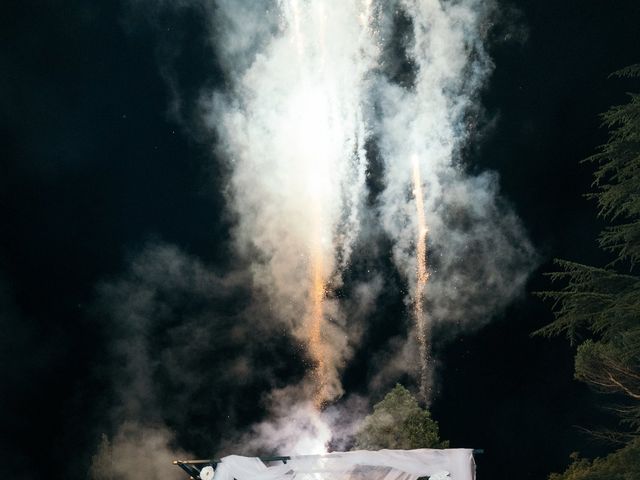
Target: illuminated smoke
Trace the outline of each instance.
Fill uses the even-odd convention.
[[[134,262],[134,276],[105,297],[105,310],[127,325],[125,338],[115,344],[123,359],[118,365],[117,383],[124,408],[109,412],[119,421],[112,443],[98,452],[108,465],[113,451],[135,479],[141,471],[127,467],[139,457],[163,466],[172,454],[173,434],[161,421],[167,414],[154,399],[158,368],[182,393],[171,398],[172,424],[225,433],[227,453],[322,453],[328,444],[349,447],[354,428],[369,407],[363,398],[355,409],[351,397],[334,403],[343,393],[339,375],[366,324],[361,320],[376,314],[377,298],[388,287],[386,270],[351,281],[352,298],[336,299],[356,245],[382,257],[388,254],[359,230],[364,222],[378,239],[382,229],[393,245],[393,260],[407,283],[406,305],[414,321],[411,331],[390,340],[388,349],[370,355],[371,391],[380,394],[408,372],[418,377],[422,399],[428,402],[433,383],[433,331],[455,333],[484,324],[520,292],[534,261],[533,249],[515,213],[500,199],[497,175],[486,172],[476,176],[465,173],[459,152],[472,137],[478,111],[478,94],[493,67],[483,46],[492,6],[491,0],[269,0],[248,2],[239,0],[152,0],[166,8],[198,7],[211,22],[218,59],[224,70],[224,89],[202,99],[209,125],[217,129],[220,157],[229,161],[228,203],[235,217],[234,241],[242,258],[236,268],[250,264],[249,271],[218,278],[171,249],[154,249]],[[293,334],[308,355],[307,376],[302,383],[272,390],[264,402],[269,418],[254,425],[240,441],[223,418],[248,415],[237,403],[246,390],[234,390],[254,377],[282,386],[270,363],[256,355],[217,355],[231,345],[243,353],[259,343],[268,345],[281,329]],[[216,310],[212,296],[234,287],[253,300],[246,312],[221,320],[219,313],[207,310],[194,319],[180,318],[180,341],[159,352],[149,351],[149,327],[175,324],[174,292]],[[373,180],[384,185],[382,193],[366,191],[367,144],[375,145],[384,169]],[[193,412],[216,411],[202,394],[202,385],[217,387],[218,423],[192,426]],[[192,339],[197,337],[200,351],[215,352],[217,365],[204,376],[187,368],[194,356]],[[176,68],[164,68],[172,94],[179,96],[179,83],[169,78]],[[401,36],[404,53],[388,46]],[[161,468],[165,479],[182,473]],[[394,31],[398,16],[406,23]],[[181,99],[175,99],[174,110],[180,112]]]
[[[316,384],[316,391],[314,397],[315,403],[318,408],[322,407],[325,401],[332,397],[331,393],[327,391],[328,386],[327,381],[328,374],[325,347],[323,337],[324,312],[323,305],[325,298],[325,283],[322,265],[322,259],[320,255],[316,254],[312,254],[311,268],[312,284],[310,295],[310,309],[308,321],[308,334],[309,352],[316,364],[313,373]]]
[[[230,94],[215,96],[213,111],[233,169],[230,190],[231,202],[238,216],[235,238],[242,252],[253,259],[253,276],[256,287],[262,291],[274,312],[307,347],[310,360],[311,380],[315,383],[314,402],[319,407],[342,394],[338,373],[350,353],[344,327],[345,319],[337,302],[329,298],[331,291],[342,284],[341,272],[348,264],[360,223],[359,214],[365,189],[365,115],[367,84],[366,74],[374,64],[377,51],[370,28],[371,3],[358,1],[314,1],[282,0],[274,13],[259,1],[255,9],[263,8],[265,18],[275,19],[273,35],[266,35],[252,43],[259,43],[259,49],[243,52],[254,60],[241,68],[229,67],[233,82]],[[230,18],[237,14],[235,3],[221,2],[221,11]],[[246,35],[252,39],[257,34],[250,22],[237,28],[247,28]],[[243,54],[233,50],[233,58]]]
[[[484,41],[490,24],[493,2],[470,0],[447,2],[436,0],[401,0],[388,6],[389,15],[403,15],[410,20],[409,40],[403,45],[411,72],[402,82],[384,76],[377,87],[381,113],[377,119],[376,137],[380,145],[385,171],[385,186],[380,198],[379,209],[383,227],[394,243],[393,252],[394,261],[408,282],[407,303],[412,303],[416,319],[414,337],[418,339],[419,372],[423,393],[427,393],[433,366],[423,364],[429,356],[428,338],[433,327],[440,322],[452,335],[464,328],[473,328],[486,322],[520,292],[535,261],[533,248],[515,214],[498,196],[497,175],[489,173],[474,176],[466,174],[461,161],[461,150],[472,137],[479,115],[478,96],[493,66],[485,50]],[[397,350],[397,359],[385,359],[374,384],[385,384],[384,377],[393,377],[407,370],[407,348]],[[429,251],[430,272],[426,271],[427,247]]]
[[[267,399],[267,405],[270,415],[267,420],[253,425],[251,429],[239,438],[230,440],[228,448],[229,452],[245,454],[249,455],[267,452],[272,453],[286,452],[291,455],[318,454],[327,453],[327,447],[334,434],[327,411],[319,411],[313,401],[306,401],[292,402],[292,399],[304,397],[304,392],[300,392],[300,386],[289,386],[282,389],[270,392]]]
[[[376,2],[369,0],[287,0],[251,3],[217,0],[216,37],[219,58],[226,71],[226,90],[212,95],[210,117],[219,135],[222,154],[230,163],[229,203],[236,217],[234,239],[240,253],[250,261],[254,290],[260,292],[272,314],[305,348],[309,362],[301,403],[320,409],[343,394],[339,374],[351,354],[345,310],[334,294],[342,285],[342,275],[349,264],[364,212],[367,164],[365,145],[369,140],[378,147],[383,165],[383,190],[375,199],[375,212],[365,212],[380,220],[379,226],[393,243],[393,258],[408,287],[406,301],[416,322],[397,359],[385,359],[371,385],[395,381],[405,371],[418,372],[423,400],[427,401],[432,386],[431,333],[438,323],[449,325],[451,331],[485,322],[518,294],[532,266],[533,250],[514,212],[499,199],[496,175],[468,176],[461,163],[461,150],[470,139],[478,112],[477,97],[493,66],[483,46],[493,2],[477,0],[407,0]],[[394,17],[408,18],[404,59],[386,49],[394,34]],[[399,82],[388,70],[395,63],[406,63],[407,79]],[[406,355],[412,342],[418,346],[409,362]]]
[[[417,225],[416,256],[416,286],[413,301],[417,337],[419,344],[420,384],[420,396],[425,401],[429,398],[428,385],[428,375],[429,345],[427,320],[424,305],[424,297],[429,275],[427,267],[427,229],[424,206],[421,173],[418,159],[416,155],[412,156],[413,171],[413,195],[415,200]]]

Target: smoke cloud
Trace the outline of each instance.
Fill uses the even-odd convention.
[[[485,323],[518,294],[535,263],[534,249],[515,214],[499,197],[497,175],[489,172],[474,176],[466,174],[461,159],[461,151],[472,136],[480,114],[478,96],[493,67],[484,45],[494,8],[492,2],[469,1],[453,2],[406,0],[396,4],[411,21],[411,37],[403,46],[412,71],[402,83],[383,76],[377,86],[381,114],[377,119],[376,137],[379,141],[385,170],[385,186],[380,198],[379,209],[383,227],[394,243],[393,254],[396,265],[408,281],[407,303],[427,303],[417,313],[426,317],[418,320],[412,336],[426,336],[428,343],[433,324],[446,322],[450,331],[476,327]],[[420,217],[415,214],[416,204],[411,191],[422,194],[419,205],[424,207],[430,273],[426,288],[420,291],[416,274],[422,259],[416,253]],[[383,370],[397,371],[398,365],[407,364],[408,352],[415,353],[417,347],[408,341],[399,350],[397,359],[391,360]],[[422,178],[421,190],[413,186],[412,163]],[[423,382],[433,382],[424,377]]]
[[[326,2],[290,0],[271,5],[260,4],[247,16],[247,4],[219,2],[223,23],[216,43],[231,80],[230,90],[212,96],[211,116],[232,169],[229,201],[238,218],[235,239],[241,253],[252,260],[253,279],[269,299],[269,306],[299,340],[310,344],[311,360],[325,365],[330,399],[341,396],[340,372],[351,354],[344,303],[328,296],[322,298],[322,352],[313,356],[313,350],[314,280],[330,292],[340,287],[354,247],[367,248],[367,239],[358,235],[366,198],[367,145],[377,144],[383,163],[382,191],[373,204],[383,230],[393,243],[393,259],[408,284],[407,304],[426,301],[427,332],[435,322],[450,322],[453,330],[483,324],[518,293],[534,263],[534,250],[515,214],[499,197],[497,175],[488,172],[475,177],[465,173],[460,153],[472,136],[480,115],[478,96],[493,67],[483,43],[490,27],[493,3],[480,1],[444,2],[437,0],[387,2],[355,1]],[[412,161],[421,172],[422,202],[426,222],[430,277],[425,292],[416,291],[418,221],[412,184]],[[398,352],[409,371],[427,358],[404,362],[416,336],[426,335],[415,331]],[[397,42],[405,59],[396,59],[397,51],[388,46]],[[406,21],[405,31],[398,32],[398,17]],[[268,28],[255,18],[269,18]]]
[[[424,0],[284,0],[268,2],[217,1],[214,8],[197,2],[180,2],[179,9],[193,5],[208,17],[217,61],[224,72],[224,88],[203,89],[195,112],[217,139],[215,152],[228,166],[227,202],[234,221],[232,239],[236,254],[237,271],[216,276],[195,259],[170,246],[152,245],[134,260],[127,278],[101,286],[102,310],[121,323],[113,355],[124,363],[115,423],[126,429],[159,429],[162,444],[181,444],[186,450],[202,445],[223,451],[308,453],[325,450],[327,444],[347,446],[355,424],[341,428],[346,418],[359,418],[365,401],[354,397],[343,399],[342,373],[356,351],[390,275],[382,271],[353,272],[373,257],[391,255],[404,293],[406,310],[387,322],[411,316],[409,306],[418,305],[416,317],[373,356],[369,387],[377,392],[408,374],[429,383],[436,360],[428,357],[433,326],[451,334],[483,325],[518,295],[537,258],[517,215],[499,195],[499,177],[491,172],[468,174],[462,153],[484,127],[478,98],[493,68],[485,43],[496,10],[493,2]],[[210,422],[194,437],[181,433],[202,418]],[[224,432],[229,440],[222,444],[204,440],[207,432]],[[419,287],[421,261],[429,270]],[[172,406],[163,405],[162,396],[170,390]],[[211,411],[224,420],[211,423]],[[211,365],[211,374],[202,375],[204,365]],[[175,96],[178,83],[169,82]],[[172,438],[173,427],[182,432]]]
[[[246,273],[227,272],[224,276],[217,275],[198,260],[174,246],[151,241],[131,258],[128,270],[122,276],[101,283],[93,310],[111,336],[109,349],[98,373],[111,379],[106,401],[108,416],[102,420],[107,438],[101,445],[94,459],[93,475],[114,475],[118,478],[136,479],[145,473],[143,465],[157,465],[158,478],[181,478],[179,470],[171,466],[171,460],[191,455],[209,457],[220,447],[223,439],[211,434],[211,431],[232,433],[246,428],[260,417],[259,392],[281,388],[285,379],[295,378],[297,371],[283,362],[296,360],[297,356],[289,336],[265,327],[256,319],[264,319],[267,325],[273,325],[267,314],[255,310],[252,305],[250,278]]]
[[[365,398],[355,395],[350,395],[339,402],[319,411],[311,401],[305,401],[309,392],[301,392],[301,385],[290,385],[273,391],[267,397],[268,418],[256,424],[236,437],[228,439],[222,451],[238,454],[253,455],[279,454],[279,452],[287,452],[292,455],[319,454],[325,453],[328,448],[338,451],[348,450],[353,444],[355,434],[362,418],[368,413],[368,403]]]
[[[351,354],[345,329],[345,318],[339,302],[326,295],[342,285],[342,271],[348,265],[358,232],[365,184],[367,126],[365,120],[368,98],[369,72],[375,64],[378,51],[372,29],[371,4],[339,1],[279,2],[277,31],[265,38],[265,27],[256,27],[250,14],[248,22],[229,22],[230,26],[219,39],[227,65],[234,65],[230,72],[233,83],[229,92],[213,95],[212,114],[232,167],[230,182],[230,203],[237,216],[235,237],[238,248],[245,256],[253,259],[251,267],[255,284],[267,297],[276,315],[296,337],[310,345],[310,360],[316,364],[315,380],[321,384],[320,401],[331,400],[343,394],[338,374]],[[235,19],[248,7],[234,2],[221,2],[219,6],[224,18]],[[270,7],[261,3],[254,6],[269,18]]]
[[[380,209],[383,226],[394,243],[394,259],[414,289],[416,272],[415,241],[417,228],[414,202],[410,195],[412,188],[412,159],[416,159],[422,172],[425,212],[427,220],[431,270],[427,293],[431,314],[435,320],[462,323],[486,320],[518,292],[532,266],[534,250],[515,214],[499,197],[497,175],[490,172],[475,176],[466,175],[459,153],[473,133],[479,91],[493,67],[482,44],[489,20],[491,2],[470,1],[450,3],[435,1],[409,1],[400,3],[412,20],[412,42],[406,46],[408,57],[414,67],[413,82],[409,88],[383,78],[378,88],[382,112],[376,126],[385,166],[385,188],[381,196]]]

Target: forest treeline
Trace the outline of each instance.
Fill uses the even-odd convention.
[[[544,298],[551,301],[555,320],[535,334],[548,336],[565,335],[577,349],[575,357],[575,378],[603,393],[603,402],[618,418],[618,428],[591,432],[592,434],[617,446],[617,450],[605,457],[592,460],[581,458],[578,453],[572,454],[572,462],[565,472],[550,475],[550,480],[625,480],[640,479],[640,277],[638,270],[640,259],[640,94],[629,92],[629,102],[615,106],[602,114],[603,125],[609,130],[608,141],[592,156],[586,159],[594,168],[593,192],[586,195],[597,203],[599,216],[608,223],[598,238],[599,247],[611,256],[610,264],[597,266],[556,259],[557,271],[549,274],[555,289],[539,293]],[[640,63],[614,73],[614,77],[640,78]]]
[[[565,335],[576,349],[575,362],[575,378],[603,393],[602,404],[618,417],[618,428],[589,432],[612,445],[612,453],[601,458],[585,459],[577,452],[571,455],[569,467],[563,473],[551,473],[548,480],[640,480],[640,275],[637,270],[640,266],[640,94],[629,92],[629,102],[609,108],[602,116],[603,125],[609,130],[608,140],[595,154],[583,161],[594,165],[593,192],[586,195],[597,203],[597,214],[608,223],[598,238],[599,247],[612,256],[609,264],[597,266],[556,259],[557,271],[548,274],[555,289],[538,293],[550,302],[556,320],[533,334],[547,336]],[[437,424],[404,387],[396,386],[374,409],[356,436],[356,446],[360,448],[444,448],[448,443],[440,439]],[[614,77],[640,78],[640,63],[614,73]]]

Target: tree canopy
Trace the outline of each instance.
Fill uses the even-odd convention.
[[[555,260],[559,270],[550,274],[552,281],[561,286],[557,290],[541,292],[541,296],[553,301],[555,321],[536,333],[549,336],[565,333],[577,349],[575,360],[575,377],[602,392],[614,395],[616,404],[614,408],[621,418],[621,428],[615,432],[607,432],[605,436],[626,445],[622,450],[592,462],[575,457],[574,462],[565,473],[552,475],[551,480],[586,480],[639,478],[640,438],[640,279],[636,267],[640,259],[640,94],[630,93],[628,103],[612,107],[602,115],[603,124],[609,129],[609,139],[596,154],[585,160],[595,165],[593,186],[596,190],[586,196],[597,201],[599,215],[610,223],[599,235],[599,246],[611,254],[613,260],[602,268],[563,260]],[[640,65],[635,65],[612,74],[619,77],[640,78]],[[632,456],[635,461],[622,468]]]
[[[447,448],[449,443],[440,439],[438,423],[432,419],[428,410],[421,407],[415,397],[403,385],[397,384],[382,400],[374,406],[373,413],[365,418],[362,425],[356,435],[356,448],[374,450],[386,448],[395,449],[438,448]]]
[[[572,463],[566,471],[560,474],[552,474],[548,480],[635,480],[640,478],[640,440],[636,439],[624,448],[605,457],[596,459],[592,461],[580,457],[576,454],[572,455]]]

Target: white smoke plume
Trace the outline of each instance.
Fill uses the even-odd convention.
[[[219,1],[218,49],[230,80],[230,90],[213,96],[211,114],[231,167],[230,202],[237,217],[235,237],[240,250],[252,263],[254,281],[266,295],[275,314],[309,348],[311,360],[321,366],[326,400],[341,396],[340,371],[350,354],[348,322],[340,303],[326,294],[340,285],[358,234],[364,202],[367,163],[366,140],[373,139],[379,146],[384,167],[384,189],[377,201],[382,228],[393,241],[393,259],[408,283],[407,303],[421,304],[416,332],[424,347],[409,368],[429,360],[425,345],[433,321],[476,326],[487,320],[519,292],[532,266],[533,250],[515,214],[499,200],[496,175],[467,176],[459,155],[469,137],[478,112],[478,95],[493,66],[482,43],[490,26],[493,3],[479,1],[403,0],[398,2],[283,0],[274,4]],[[416,272],[421,259],[416,257],[419,217],[424,214],[430,276],[427,287],[416,288]],[[382,53],[394,34],[394,17],[404,15],[411,24],[403,46],[407,58],[392,58]],[[409,82],[398,83],[385,72],[385,66],[405,62],[409,67]],[[416,164],[423,196],[418,205],[425,210],[416,215],[416,199],[412,197],[412,162]]]
[[[242,448],[248,454],[265,453],[290,452],[291,455],[320,454],[327,452],[327,447],[334,434],[332,431],[325,415],[319,411],[311,400],[303,400],[310,397],[308,393],[300,391],[300,386],[290,386],[270,392],[267,402],[269,415],[268,419],[254,425],[239,439],[231,439],[230,449]]]
[[[497,175],[488,172],[475,176],[466,173],[460,154],[472,136],[480,115],[478,97],[493,68],[484,44],[495,4],[480,0],[284,0],[257,2],[226,0],[211,2],[181,0],[180,8],[192,4],[209,16],[214,45],[225,76],[225,88],[203,95],[208,127],[216,131],[220,156],[226,159],[229,169],[228,201],[235,220],[233,242],[250,275],[233,280],[251,293],[254,316],[243,315],[233,326],[237,345],[266,331],[282,329],[294,336],[307,355],[307,376],[291,387],[275,386],[265,404],[271,419],[257,423],[237,445],[261,451],[270,446],[292,454],[323,450],[346,415],[335,405],[318,409],[344,395],[340,375],[365,327],[360,318],[375,307],[377,293],[384,290],[384,275],[372,272],[347,300],[335,294],[342,286],[356,247],[380,253],[374,239],[383,233],[392,243],[393,261],[407,284],[406,306],[420,302],[424,325],[389,341],[389,351],[377,357],[371,387],[377,389],[396,382],[403,373],[426,376],[435,363],[419,368],[428,358],[428,349],[420,348],[421,327],[427,342],[433,325],[440,324],[453,331],[481,325],[518,295],[534,262],[534,251],[515,213],[500,199]],[[208,300],[207,289],[227,283],[195,265],[186,270],[203,273],[180,287]],[[379,154],[381,192],[367,191],[371,144]],[[258,362],[248,356],[234,359],[229,371],[251,377]],[[418,287],[418,264],[426,259],[430,273],[424,287]],[[425,259],[418,254],[421,213],[425,222]],[[144,303],[151,293],[125,285],[137,294],[130,301]],[[150,368],[146,359],[131,358],[144,370]],[[138,389],[150,388],[142,374]],[[175,361],[172,353],[162,359],[170,366]],[[419,189],[415,188],[414,166],[419,173]],[[364,218],[375,232],[362,229]],[[161,289],[159,278],[150,287]],[[407,25],[397,27],[398,17]]]
[[[469,328],[487,321],[519,293],[534,263],[534,250],[516,216],[499,198],[497,175],[487,173],[474,177],[466,174],[460,160],[460,152],[472,133],[478,112],[478,95],[493,67],[483,43],[490,24],[493,2],[472,0],[445,2],[438,0],[402,0],[393,5],[411,19],[411,39],[405,46],[407,57],[413,69],[409,86],[382,77],[378,89],[382,113],[378,119],[377,132],[385,168],[385,187],[379,201],[382,225],[394,243],[394,261],[409,283],[408,303],[426,303],[416,330],[423,328],[427,343],[433,322],[448,322],[456,330],[456,325]],[[424,291],[420,291],[416,275],[421,259],[416,257],[420,216],[416,214],[416,201],[424,207],[429,275]],[[415,171],[420,175],[422,188],[415,187]],[[406,357],[406,344],[399,352],[400,357]],[[416,191],[423,196],[415,200]]]
[[[355,395],[350,395],[339,402],[319,411],[314,403],[303,398],[308,398],[308,393],[300,391],[305,385],[292,385],[272,391],[267,398],[269,417],[263,421],[256,424],[237,438],[229,438],[222,450],[229,453],[253,455],[277,454],[282,451],[292,455],[321,454],[330,450],[341,451],[348,450],[353,444],[356,432],[362,419],[368,412],[368,403],[365,398]]]
[[[359,213],[365,191],[366,154],[364,146],[368,133],[365,121],[370,79],[367,75],[375,64],[378,51],[375,40],[371,2],[335,0],[311,1],[285,0],[274,6],[278,23],[274,33],[265,37],[265,25],[252,21],[257,15],[248,15],[248,22],[232,21],[219,41],[230,69],[231,91],[214,96],[212,114],[232,167],[230,194],[232,206],[237,215],[236,242],[243,254],[253,259],[252,269],[255,285],[265,293],[275,314],[299,340],[309,345],[310,359],[315,365],[314,377],[320,391],[316,395],[321,403],[342,395],[339,372],[350,354],[343,313],[338,302],[329,298],[331,292],[342,285],[341,272],[348,264],[360,224]],[[220,2],[219,6],[224,19],[236,19],[248,6],[234,2]],[[258,2],[253,7],[269,18],[269,4]]]

